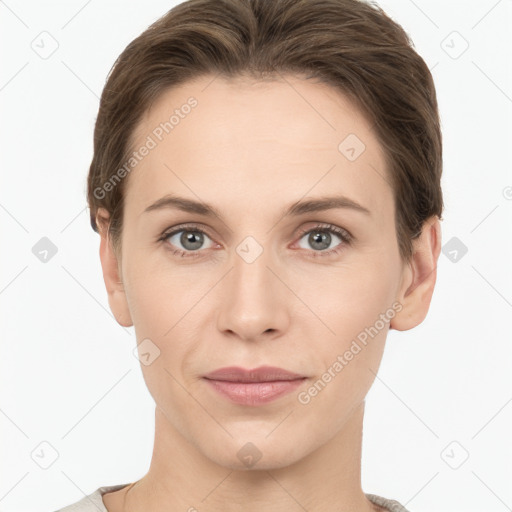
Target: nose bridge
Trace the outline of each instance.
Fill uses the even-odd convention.
[[[268,267],[273,268],[274,264],[270,247],[265,247],[263,242],[258,241],[254,236],[247,236],[236,246],[232,256],[232,269],[226,277],[222,293],[223,298],[219,323],[219,329],[232,331],[245,339],[255,338],[269,329],[280,330],[284,328],[283,321],[286,317],[285,310],[285,303],[282,296],[283,290],[278,289],[284,286]]]
[[[236,287],[246,287],[249,293],[253,294],[264,290],[270,272],[267,266],[271,265],[271,251],[267,240],[260,242],[255,237],[250,235],[243,239],[235,249],[235,254],[233,258],[234,269],[232,278]]]
[[[242,240],[236,247],[233,256],[233,270],[231,273],[231,292],[240,300],[244,300],[249,299],[249,302],[258,301],[262,299],[269,300],[267,296],[274,286],[271,282],[272,273],[267,266],[272,266],[272,252],[269,246],[269,236],[263,241],[261,236],[259,240],[250,234]]]

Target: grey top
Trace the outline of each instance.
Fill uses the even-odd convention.
[[[120,485],[104,486],[99,488],[89,495],[83,497],[82,499],[55,512],[108,512],[102,501],[103,494],[116,491],[130,484],[118,484]],[[372,502],[387,509],[390,512],[410,512],[397,501],[392,499],[387,499],[376,495],[365,493],[367,498]]]

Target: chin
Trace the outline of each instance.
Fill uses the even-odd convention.
[[[226,444],[216,443],[209,444],[208,448],[215,446],[216,450],[212,453],[209,449],[205,455],[218,465],[237,471],[247,471],[270,470],[284,468],[296,462],[305,455],[296,449],[299,445],[303,447],[302,443],[294,442],[288,438],[288,442],[284,443],[282,439],[276,437],[272,439],[267,438],[267,432],[256,436],[245,435],[240,438],[230,438]]]

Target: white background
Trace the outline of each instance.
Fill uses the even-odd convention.
[[[0,0],[0,33],[3,63],[0,72],[1,136],[2,141],[0,203],[1,241],[0,306],[2,339],[0,420],[3,444],[1,448],[0,509],[4,511],[51,511],[77,501],[101,486],[129,483],[143,476],[149,467],[153,441],[154,405],[143,381],[140,364],[132,353],[136,343],[133,328],[125,329],[116,324],[109,309],[98,256],[99,236],[90,228],[84,188],[92,153],[93,128],[102,88],[113,62],[129,42],[176,3],[171,1],[129,2],[119,0],[50,2]],[[390,331],[382,366],[367,399],[363,451],[363,490],[398,500],[413,512],[500,512],[512,509],[512,241],[512,125],[512,0],[455,1],[389,0],[378,3],[411,35],[417,49],[432,70],[438,93],[444,139],[444,198],[443,245],[456,236],[469,250],[455,263],[442,253],[438,264],[438,280],[429,315],[419,327],[409,332]],[[45,60],[30,47],[44,30],[59,43],[56,51]],[[59,248],[57,254],[44,264],[31,251],[40,238],[47,237]],[[54,449],[59,457],[45,470],[35,461],[50,461]],[[458,469],[449,468],[463,460],[466,453],[470,456]],[[465,38],[469,49],[454,59],[463,47]]]

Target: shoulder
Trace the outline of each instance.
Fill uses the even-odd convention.
[[[378,506],[381,507],[385,510],[391,512],[409,512],[404,506],[397,501],[393,499],[388,499],[377,495],[365,493],[367,498],[373,503]]]
[[[117,491],[130,484],[120,484],[118,485],[104,486],[97,489],[92,493],[85,496],[78,501],[56,511],[54,512],[108,512],[103,503],[102,497],[105,493]]]

